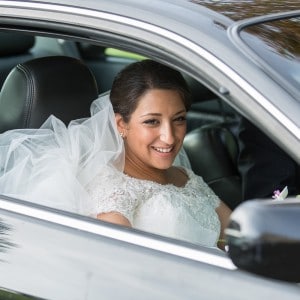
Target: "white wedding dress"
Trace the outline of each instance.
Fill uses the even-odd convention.
[[[99,212],[110,212],[115,211],[121,213],[129,220],[133,227],[139,229],[158,234],[191,242],[208,246],[215,246],[217,242],[220,232],[220,223],[217,215],[215,211],[220,202],[218,198],[207,185],[202,178],[196,175],[189,169],[185,169],[189,179],[184,187],[177,187],[171,184],[163,185],[152,181],[137,179],[108,168],[104,174],[100,174],[86,187],[94,203],[97,203]]]
[[[135,179],[123,174],[124,162],[124,149],[123,142],[116,128],[113,110],[107,94],[94,101],[91,107],[91,118],[72,121],[68,127],[52,115],[40,129],[28,129],[8,131],[0,135],[0,194],[7,195],[43,205],[94,217],[99,213],[114,211],[121,213],[130,221],[133,227],[139,229],[208,246],[215,246],[220,233],[220,223],[215,210],[219,203],[219,199],[203,181],[201,177],[197,176],[188,168],[189,164],[183,150],[179,154],[175,163],[184,167],[189,179],[184,187],[177,187],[173,185],[162,185],[151,181]]]

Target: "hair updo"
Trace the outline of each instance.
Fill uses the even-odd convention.
[[[160,89],[175,90],[179,92],[186,110],[189,110],[191,104],[190,99],[190,92],[187,84],[181,73],[169,67],[154,61],[146,59],[146,60],[141,61],[130,64],[118,73],[114,80],[110,94],[110,99],[115,113],[119,113],[125,122],[129,121],[132,113],[135,111],[141,97],[147,92],[152,89]]]

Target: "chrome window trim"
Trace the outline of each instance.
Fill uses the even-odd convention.
[[[113,226],[104,226],[95,222],[88,222],[78,218],[61,214],[52,211],[46,208],[44,209],[36,207],[33,205],[27,205],[11,200],[0,199],[0,209],[29,217],[72,228],[106,237],[155,250],[204,263],[225,269],[232,270],[237,270],[236,266],[231,261],[228,257],[221,256],[198,249],[189,248],[189,247],[167,241],[157,238],[153,238],[147,235],[137,234],[133,231],[127,230],[119,230]]]
[[[252,26],[257,25],[268,22],[292,18],[296,16],[299,17],[300,15],[300,10],[296,10],[292,12],[270,14],[266,16],[262,16],[250,18],[245,20],[239,21],[229,26],[228,31],[228,35],[233,44],[241,51],[247,56],[251,58],[254,63],[266,70],[270,77],[279,84],[282,82],[285,84],[282,87],[288,92],[292,93],[293,97],[298,97],[299,91],[292,85],[282,76],[273,70],[273,68],[268,64],[241,38],[240,33],[245,29]]]
[[[234,82],[239,82],[239,84],[245,92],[252,96],[265,110],[271,112],[272,116],[288,130],[293,135],[300,141],[300,128],[289,119],[286,115],[270,102],[260,93],[245,80],[241,77],[233,70],[228,66],[203,48],[182,36],[178,35],[175,33],[151,24],[118,15],[114,15],[109,13],[96,11],[84,8],[76,7],[68,7],[63,5],[38,3],[34,2],[27,3],[20,1],[16,1],[0,0],[0,6],[8,8],[23,8],[33,10],[45,10],[49,12],[61,12],[67,14],[71,13],[79,15],[92,17],[108,21],[112,21],[137,28],[141,28],[152,33],[154,33],[173,41],[203,57],[208,62],[215,67],[229,78],[232,78]]]

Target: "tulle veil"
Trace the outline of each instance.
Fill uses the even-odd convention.
[[[124,167],[124,150],[123,141],[116,128],[114,114],[109,98],[110,94],[106,93],[94,101],[91,106],[91,117],[72,121],[67,126],[52,114],[39,129],[20,129],[8,131],[0,135],[0,194],[6,195],[56,208],[87,215],[95,215],[97,209],[84,188],[97,174],[109,166],[121,171]]]
[[[113,109],[109,97],[109,92],[99,96],[91,105],[91,117],[72,121],[68,126],[52,114],[39,129],[18,129],[8,131],[0,135],[0,194],[11,196],[20,199],[56,208],[85,215],[96,216],[97,212],[96,204],[92,202],[85,188],[88,183],[100,173],[104,173],[109,168],[122,172],[124,168],[124,147],[122,139],[117,131]],[[173,164],[191,168],[188,159],[182,148]]]

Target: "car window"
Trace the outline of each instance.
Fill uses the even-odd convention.
[[[286,87],[289,91],[290,84],[295,89],[298,96],[300,92],[300,17],[292,17],[294,18],[276,20],[274,21],[264,22],[260,24],[253,24],[244,28],[241,33],[241,37],[246,44],[266,63],[266,66],[271,72],[273,76],[272,69],[276,71],[281,77],[280,81],[285,83],[288,86]]]
[[[238,164],[238,160],[241,156],[241,147],[239,142],[240,120],[241,116],[236,111],[217,95],[208,88],[208,87],[187,74],[183,74],[190,88],[192,100],[192,105],[187,115],[187,129],[188,133],[184,142],[184,148],[190,161],[192,170],[198,175],[201,176],[208,185],[216,194],[221,199],[232,209],[244,200],[242,193],[242,178]],[[112,48],[86,43],[77,43],[69,41],[50,39],[43,37],[42,39],[38,39],[43,47],[35,47],[34,49],[43,49],[45,54],[40,54],[43,56],[48,56],[48,50],[54,51],[56,48],[58,55],[73,56],[75,52],[81,60],[89,67],[96,79],[100,93],[110,90],[113,80],[118,72],[131,63],[136,61],[145,59],[145,56],[120,49]],[[13,56],[15,65],[20,62],[17,57]],[[274,190],[269,190],[265,196],[270,196]],[[57,47],[48,46],[54,43]],[[268,138],[264,135],[263,140]],[[33,56],[28,59],[36,57]]]

